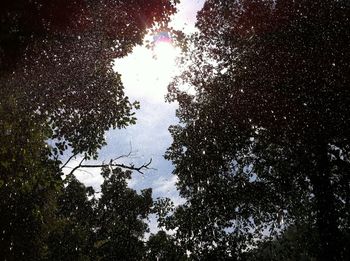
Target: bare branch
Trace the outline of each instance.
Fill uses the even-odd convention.
[[[69,162],[75,157],[79,154],[77,153],[75,153],[70,157],[69,158],[60,168],[60,170],[61,170],[66,167]]]
[[[136,152],[138,151],[133,151],[132,143],[131,142],[129,143],[130,149],[128,154],[121,155],[116,158],[112,160],[114,161],[118,160],[122,158],[127,158],[134,157],[135,153]]]
[[[88,174],[92,176],[95,174],[91,172],[83,169],[81,169],[78,171],[85,172],[87,174]],[[66,168],[73,169],[73,167],[66,166]],[[72,173],[67,174],[69,175]]]
[[[113,161],[115,161],[122,158],[125,158],[129,157],[132,153],[132,151],[131,151],[127,154],[119,156],[112,160]]]
[[[76,170],[82,166],[82,164],[86,158],[84,157],[83,157],[79,164],[75,167],[74,167],[70,173],[68,174],[71,175],[72,175],[75,170]]]
[[[85,159],[84,157],[81,162],[75,167],[74,167],[70,173],[71,174],[73,174],[73,172],[80,168],[94,168],[113,167],[119,167],[121,168],[139,172],[140,174],[144,174],[144,172],[142,171],[150,169],[150,167],[149,167],[152,162],[152,159],[148,160],[150,161],[137,167],[132,164],[129,165],[114,163],[114,160],[111,160],[109,164],[101,163],[103,164],[82,164]]]

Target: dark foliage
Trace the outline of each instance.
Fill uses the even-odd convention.
[[[350,253],[345,238],[349,236],[349,206],[350,192],[349,173],[350,165],[349,156],[350,98],[349,81],[350,7],[347,1],[214,1],[208,0],[198,15],[197,27],[200,31],[188,40],[191,44],[185,58],[193,63],[170,87],[169,99],[178,101],[180,105],[178,114],[181,124],[170,128],[174,141],[166,156],[177,166],[174,172],[179,178],[178,187],[182,195],[187,198],[187,203],[177,209],[169,225],[178,227],[177,236],[196,258],[200,259],[207,256],[209,251],[218,256],[217,251],[223,250],[220,255],[232,259],[242,258],[247,251],[263,239],[276,238],[292,225],[298,229],[307,226],[313,229],[301,230],[309,241],[305,246],[306,256],[317,256],[317,260],[345,260]],[[192,85],[195,90],[194,96],[180,90],[182,82]]]
[[[47,121],[53,132],[49,137],[57,140],[54,153],[62,152],[70,145],[73,149],[73,153],[85,153],[89,156],[94,155],[104,143],[103,133],[111,127],[123,128],[135,122],[132,110],[134,106],[124,94],[120,76],[112,70],[112,60],[127,55],[135,45],[141,44],[147,29],[156,23],[160,26],[164,26],[175,9],[172,0],[152,1],[78,0],[33,1],[25,0],[7,1],[0,2],[0,52],[1,94],[8,92],[17,94],[17,98],[22,107],[42,121]]]
[[[58,205],[56,209],[56,214],[55,225],[51,231],[47,243],[48,250],[45,259],[50,260],[93,260],[96,258],[96,254],[94,250],[94,243],[96,239],[94,231],[96,220],[96,215],[95,208],[96,202],[94,198],[94,191],[91,187],[86,187],[73,176],[68,176],[65,180],[65,186],[62,190],[58,199]],[[92,200],[88,197],[93,197]]]
[[[135,123],[133,108],[138,108],[138,103],[131,103],[124,94],[123,87],[119,74],[113,71],[113,60],[127,55],[136,45],[141,43],[149,28],[165,26],[175,9],[174,4],[178,1],[156,0],[119,1],[115,0],[55,0],[51,1],[37,0],[2,0],[0,4],[0,260],[96,260],[95,244],[96,240],[96,203],[87,196],[91,191],[71,176],[63,182],[59,157],[70,148],[73,154],[83,154],[84,158],[97,157],[97,152],[105,143],[104,132],[110,128],[122,128]],[[137,218],[135,222],[142,228],[135,237],[139,240],[146,225],[137,223]],[[148,198],[152,196],[149,191],[142,196]],[[139,212],[144,216],[146,212]],[[131,195],[135,195],[125,189]]]
[[[152,234],[147,242],[147,247],[148,251],[147,255],[146,260],[155,261],[183,261],[188,260],[184,250],[180,247],[176,245],[175,239],[173,236],[169,235],[164,231],[160,230],[157,234]]]
[[[11,97],[0,97],[5,99],[0,104],[0,208],[0,257],[4,260],[23,260],[25,256],[29,260],[36,260],[45,253],[45,242],[47,238],[47,233],[51,230],[54,215],[53,211],[57,197],[55,193],[60,189],[60,177],[57,162],[48,159],[49,151],[45,145],[44,138],[46,137],[44,129],[32,122],[31,118],[21,109],[16,105],[15,100]]]
[[[131,179],[131,171],[123,171],[118,168],[112,170],[105,168],[102,173],[105,180],[102,186],[102,195],[99,201],[97,210],[98,214],[97,233],[97,250],[101,260],[140,260],[144,257],[146,249],[143,240],[144,234],[148,231],[148,227],[145,221],[151,211],[153,203],[152,198],[152,189],[141,190],[141,194],[137,194],[136,191],[127,187],[127,179]]]

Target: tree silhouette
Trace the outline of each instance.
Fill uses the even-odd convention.
[[[127,187],[127,180],[131,178],[131,171],[123,171],[119,168],[112,169],[104,168],[101,173],[105,180],[101,188],[102,195],[98,202],[97,213],[97,243],[96,241],[97,250],[100,260],[111,260],[115,259],[130,260],[139,260],[145,255],[145,248],[143,240],[144,233],[148,231],[148,227],[145,220],[151,212],[151,208],[153,203],[152,198],[152,190],[148,189],[142,190],[140,195],[134,190]]]
[[[6,1],[0,3],[0,18],[2,22],[0,34],[0,51],[1,93],[16,93],[16,98],[21,105],[39,121],[46,122],[52,129],[51,139],[56,139],[55,154],[64,151],[69,145],[73,150],[73,154],[84,153],[88,156],[96,156],[96,152],[104,143],[103,133],[110,128],[122,128],[135,122],[132,110],[138,107],[137,103],[133,104],[125,97],[120,76],[112,70],[113,60],[127,55],[135,45],[141,44],[148,28],[154,25],[164,26],[175,9],[173,1],[148,1],[78,0],[30,1],[26,0]]]
[[[145,260],[162,260],[177,261],[188,260],[185,254],[183,249],[176,245],[174,237],[161,230],[155,234],[151,235],[147,242],[147,246],[148,252]]]
[[[188,68],[170,87],[169,99],[178,101],[180,105],[178,112],[181,124],[171,128],[174,141],[167,154],[167,158],[172,160],[176,167],[174,172],[179,178],[178,186],[182,195],[189,201],[176,211],[174,217],[180,227],[178,234],[200,256],[208,249],[217,249],[223,241],[231,258],[246,251],[242,246],[253,246],[261,236],[280,234],[291,225],[302,226],[308,224],[316,229],[318,260],[336,260],[345,259],[349,251],[344,242],[348,230],[349,214],[349,108],[350,101],[349,82],[349,46],[350,35],[348,17],[350,8],[346,1],[286,1],[207,1],[198,15],[197,27],[201,31],[189,39],[191,45],[186,59],[192,62]],[[195,95],[187,94],[178,88],[183,82],[192,85],[196,91]]]
[[[86,199],[86,188],[71,177],[68,187],[64,187],[59,156],[69,149],[73,155],[83,154],[85,160],[97,156],[97,150],[105,144],[104,132],[110,128],[122,128],[135,123],[134,110],[138,108],[138,103],[131,103],[124,93],[120,75],[113,70],[113,60],[128,55],[134,46],[141,43],[149,28],[165,26],[175,9],[176,0],[123,1],[107,0],[55,0],[51,1],[37,0],[5,0],[0,2],[0,193],[0,257],[5,260],[85,260],[92,257],[90,238],[93,220],[83,220],[85,215],[91,210],[90,201]],[[61,202],[66,196],[65,203]]]
[[[54,225],[55,221],[54,217],[55,215],[54,210],[56,205],[57,195],[62,183],[57,162],[49,158],[49,151],[44,141],[46,137],[46,130],[41,126],[36,125],[23,109],[18,107],[12,97],[0,97],[5,99],[0,104],[0,184],[0,255],[3,260],[38,260],[45,255],[46,243],[49,232]]]
[[[60,193],[56,210],[56,216],[55,223],[50,232],[50,235],[47,241],[48,251],[46,258],[48,260],[94,260],[96,256],[94,245],[96,238],[94,230],[96,226],[96,216],[95,209],[96,201],[94,197],[94,190],[90,187],[86,187],[72,175],[70,175],[65,180],[65,185]],[[88,198],[92,196],[92,200]]]

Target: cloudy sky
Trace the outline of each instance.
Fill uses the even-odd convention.
[[[167,148],[171,145],[172,139],[168,130],[169,125],[178,123],[174,113],[178,105],[166,103],[164,97],[167,91],[167,86],[171,79],[176,73],[175,59],[178,51],[169,45],[154,51],[150,50],[143,46],[137,46],[129,56],[115,61],[114,69],[121,74],[126,94],[132,100],[139,100],[142,108],[136,112],[137,124],[122,130],[111,130],[106,133],[107,145],[100,151],[99,160],[108,162],[112,158],[133,152],[131,156],[126,159],[121,159],[121,163],[132,162],[136,165],[148,162],[152,157],[152,168],[143,175],[135,172],[129,186],[137,190],[153,187],[153,197],[170,197],[176,205],[183,201],[178,195],[175,187],[176,177],[171,174],[173,168],[170,162],[166,161],[163,156]],[[203,0],[182,0],[178,7],[180,11],[172,18],[172,26],[187,33],[193,32],[196,18],[196,12],[203,6]],[[89,170],[76,171],[76,176],[88,186],[92,186],[98,191],[103,180],[99,174],[100,170]],[[151,232],[155,229],[156,225],[153,219],[151,223]],[[77,163],[72,162],[71,166]]]

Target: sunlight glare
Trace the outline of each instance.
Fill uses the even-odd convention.
[[[127,86],[126,91],[127,95],[138,99],[143,98],[164,102],[164,97],[167,92],[167,86],[171,81],[173,76],[174,76],[178,73],[178,69],[176,65],[176,58],[180,53],[179,48],[174,47],[171,41],[156,41],[152,49],[147,48],[144,46],[135,47],[132,54],[122,59],[115,60],[114,66],[115,70],[121,73],[124,85]]]
[[[157,64],[157,69],[158,69],[163,73],[167,74],[171,74],[172,72],[175,68],[175,59],[177,55],[177,51],[175,47],[169,42],[159,42],[155,44],[154,51],[155,60]]]

